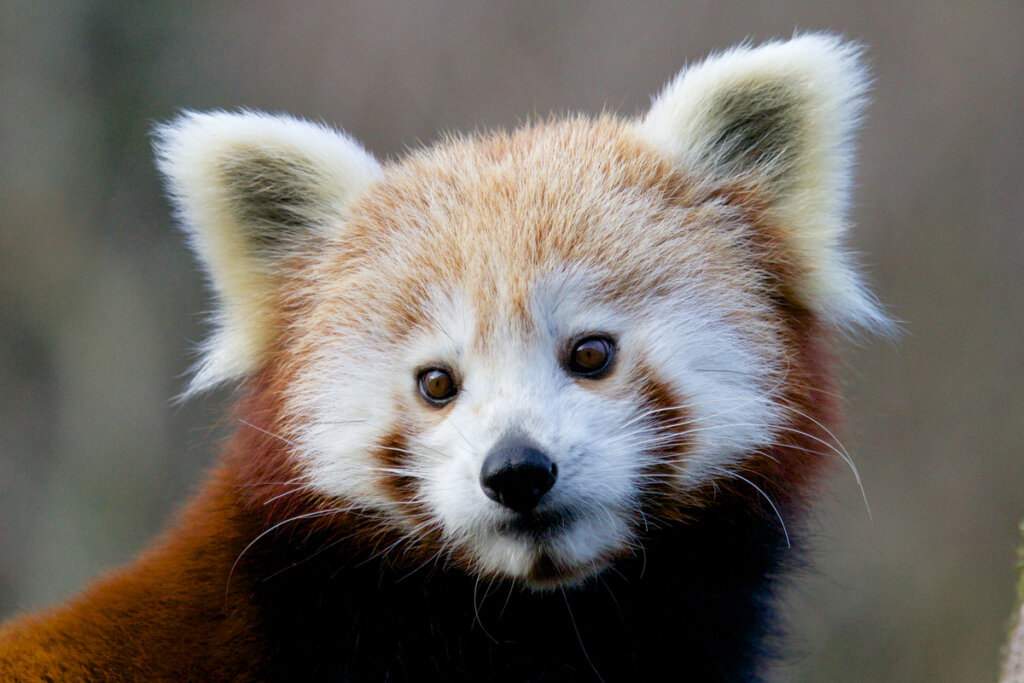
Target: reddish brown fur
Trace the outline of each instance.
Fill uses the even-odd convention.
[[[238,472],[226,466],[215,473],[201,495],[182,514],[176,527],[127,569],[112,573],[67,605],[10,622],[0,632],[0,680],[44,681],[153,680],[259,680],[259,672],[251,670],[252,661],[260,661],[259,616],[246,598],[248,585],[241,581],[225,584],[226,571],[234,562],[240,550],[260,529],[241,509]]]

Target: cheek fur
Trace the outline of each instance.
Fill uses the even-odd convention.
[[[369,455],[372,460],[379,463],[378,482],[385,495],[396,502],[411,505],[417,495],[417,478],[409,463],[413,452],[410,448],[408,427],[400,421],[372,446]]]
[[[687,400],[677,393],[668,382],[661,380],[649,365],[641,364],[636,367],[631,378],[632,388],[639,396],[641,422],[646,428],[636,456],[643,464],[646,493],[643,506],[662,515],[678,516],[678,486],[688,453],[693,447],[692,429],[694,420]]]

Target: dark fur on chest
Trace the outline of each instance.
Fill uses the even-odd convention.
[[[327,539],[309,537],[298,543],[278,537],[250,557],[250,572],[272,557],[299,563],[260,579],[252,575],[255,599],[260,606],[272,655],[267,674],[274,680],[501,681],[756,680],[774,624],[771,617],[772,579],[794,556],[778,524],[738,507],[732,510],[718,509],[692,524],[654,532],[645,541],[643,551],[578,587],[541,593],[531,592],[503,583],[486,583],[459,571],[432,566],[402,571],[373,558],[329,550],[312,556]]]

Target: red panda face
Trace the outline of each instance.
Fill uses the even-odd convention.
[[[632,549],[637,533],[651,514],[683,515],[703,498],[705,485],[747,461],[758,448],[771,443],[779,410],[774,399],[785,364],[780,321],[763,289],[769,274],[751,246],[743,216],[700,184],[662,164],[622,127],[605,121],[542,126],[507,136],[465,140],[421,153],[385,174],[353,208],[343,238],[324,247],[299,267],[281,365],[296,368],[285,399],[287,437],[310,486],[330,499],[386,519],[410,539],[426,539],[475,571],[541,586],[578,580]]]
[[[195,386],[262,373],[274,376],[272,428],[303,492],[317,495],[322,509],[355,516],[390,538],[398,552],[539,588],[575,583],[633,552],[649,525],[683,522],[736,481],[772,502],[806,463],[770,453],[794,431],[794,416],[813,416],[818,367],[810,347],[820,343],[822,326],[882,325],[883,319],[842,252],[848,139],[864,84],[854,51],[827,37],[812,37],[729,52],[680,74],[640,120],[578,118],[529,126],[515,132],[448,140],[382,167],[345,135],[296,120],[250,113],[189,115],[162,131],[160,162],[222,302]]]

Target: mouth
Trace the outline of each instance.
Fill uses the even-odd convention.
[[[476,571],[496,578],[511,579],[530,589],[541,591],[575,585],[602,571],[629,550],[630,533],[626,520],[612,513],[597,515],[591,509],[572,506],[551,505],[527,512],[510,514],[492,522],[471,551],[476,561]]]
[[[523,568],[519,578],[533,590],[545,591],[577,584],[591,575],[600,571],[606,564],[606,558],[598,556],[576,557],[566,553],[566,544],[582,522],[581,514],[570,509],[553,509],[519,514],[500,523],[496,530],[499,534],[518,544],[524,544],[530,548],[530,560]]]
[[[575,521],[576,516],[568,510],[549,510],[545,511],[534,511],[518,514],[514,517],[499,523],[497,530],[500,534],[520,539],[529,540],[539,544],[552,540],[568,531]]]

